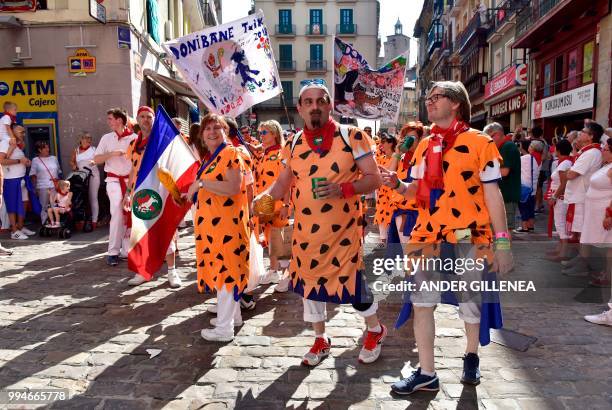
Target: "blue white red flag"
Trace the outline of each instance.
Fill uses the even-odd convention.
[[[190,184],[194,182],[199,165],[196,157],[163,108],[158,106],[153,128],[142,159],[133,194],[132,209],[132,223],[128,261],[129,269],[149,279],[161,268],[177,227],[190,207],[189,202],[179,205],[172,199],[172,186],[176,190],[174,194],[187,192]]]

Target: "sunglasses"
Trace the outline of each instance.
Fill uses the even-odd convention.
[[[268,130],[262,129],[264,130],[260,130],[259,133],[261,135],[266,135],[270,132]]]

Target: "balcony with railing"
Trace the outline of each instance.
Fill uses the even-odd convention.
[[[517,18],[516,36],[517,38],[523,34],[536,22],[552,10],[561,0],[536,0],[531,2],[518,13]]]
[[[305,25],[305,35],[307,36],[314,37],[325,36],[328,34],[327,31],[327,25],[325,24],[313,23],[315,24],[309,24]]]
[[[470,98],[477,98],[484,95],[485,87],[488,77],[487,73],[476,73],[469,78],[465,81],[463,81],[465,87],[469,94]]]
[[[346,36],[353,36],[357,35],[357,25],[355,24],[337,24],[336,27],[336,33],[337,35]]]
[[[444,12],[444,0],[434,0],[433,5],[433,18],[436,19],[440,18]]]
[[[295,72],[296,70],[296,60],[279,60],[277,63],[278,71],[286,73],[291,72]]]
[[[485,37],[488,29],[487,25],[488,21],[484,21],[480,13],[476,13],[471,19],[467,26],[462,32],[457,35],[455,43],[457,52],[461,52],[471,40],[475,39],[479,39],[482,44],[486,44],[486,39]]]
[[[307,60],[306,63],[306,71],[312,73],[319,73],[326,72],[327,70],[327,60]]]
[[[294,37],[296,34],[296,25],[294,24],[279,24],[275,25],[275,35],[281,37]]]
[[[436,48],[440,48],[442,46],[444,34],[444,28],[442,24],[438,21],[433,21],[428,34],[427,45],[427,52],[430,57]]]
[[[560,94],[581,87],[585,86],[593,82],[593,70],[592,68],[585,71],[577,72],[553,82],[554,78],[549,85],[543,85],[541,81],[536,88],[534,100],[538,100]]]

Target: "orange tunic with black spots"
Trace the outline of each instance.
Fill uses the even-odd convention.
[[[277,179],[283,166],[281,162],[281,149],[274,149],[264,154],[255,164],[255,194],[259,194],[269,188]],[[265,224],[266,226],[283,227],[288,224],[288,218],[281,218],[278,214],[283,205],[283,201],[278,199],[275,203],[275,216],[272,221]]]
[[[132,186],[128,187],[133,193],[137,179],[137,174],[140,168],[144,152],[144,147],[140,153],[136,149],[136,145],[138,138],[132,140],[129,145],[126,154],[126,158],[131,162],[132,168],[136,170],[136,174],[135,174],[131,185]]]
[[[415,199],[409,200],[408,201],[405,197],[393,189],[390,200],[390,206],[393,211],[398,210],[418,210]],[[399,179],[405,181],[408,177],[408,173],[411,166],[404,166],[403,157],[407,154],[403,154],[402,158],[399,162],[398,167],[396,172]],[[410,161],[412,163],[414,159]]]
[[[249,272],[249,245],[250,231],[248,225],[248,205],[244,180],[239,194],[232,196],[223,196],[212,193],[204,189],[199,189],[196,208],[195,226],[198,291],[202,292],[214,289],[219,291],[224,285],[226,290],[238,295],[247,287]],[[201,176],[200,180],[220,181],[227,180],[225,176],[226,172],[231,169],[237,169],[244,173],[245,166],[236,148],[227,145],[204,171]]]
[[[377,191],[376,214],[375,212],[374,223],[378,225],[388,226],[390,223],[393,211],[390,201],[393,194],[393,190],[383,184]],[[377,164],[385,168],[388,168],[392,158],[381,152],[376,158]]]
[[[501,157],[495,144],[490,137],[473,128],[458,135],[453,147],[443,154],[443,193],[432,209],[419,209],[419,215],[411,236],[411,243],[432,243],[444,241],[452,243],[457,243],[455,230],[470,229],[472,243],[488,243],[492,242],[491,219],[485,201],[483,183],[496,183],[501,178],[500,167]],[[427,148],[430,136],[420,142],[413,157],[414,165],[411,170],[411,176],[415,179],[422,179],[425,171],[425,161]]]
[[[292,258],[289,270],[291,279],[290,288],[308,299],[341,303],[346,303],[355,301],[356,281],[359,271],[363,269],[362,250],[363,213],[360,197],[356,195],[349,198],[314,199],[312,189],[312,178],[324,178],[333,183],[353,182],[361,177],[356,161],[367,156],[373,155],[372,142],[368,136],[359,129],[350,127],[347,145],[337,129],[329,152],[320,155],[312,151],[302,133],[296,134],[285,146],[282,152],[283,162],[292,170],[294,187],[292,191],[292,202],[295,210],[292,249]]]

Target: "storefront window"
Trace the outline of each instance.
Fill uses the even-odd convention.
[[[590,41],[584,45],[583,52],[583,69],[582,82],[584,83],[593,82],[593,68],[594,46],[594,41]]]
[[[551,80],[552,76],[551,65],[550,63],[545,65],[544,70],[544,80],[543,97],[547,97],[551,95]]]
[[[568,90],[578,87],[577,67],[578,69],[578,50],[574,48],[568,55]]]

